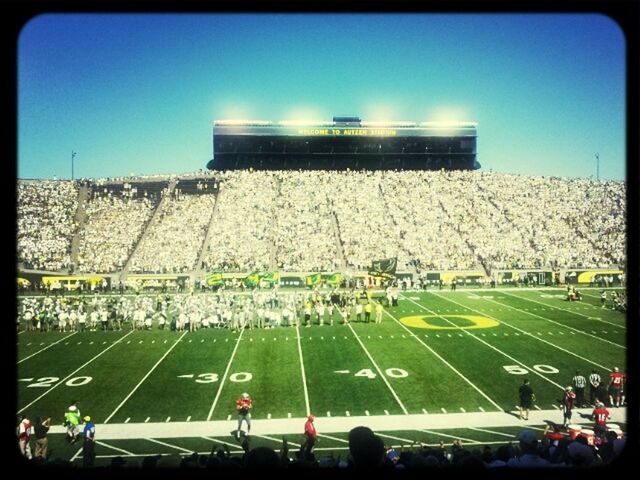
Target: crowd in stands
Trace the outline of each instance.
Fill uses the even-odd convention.
[[[399,269],[441,270],[486,268],[487,274],[496,269],[529,268],[593,268],[625,265],[626,257],[626,188],[624,182],[528,176],[471,171],[239,171],[211,172],[215,181],[204,178],[147,181],[148,186],[174,181],[184,190],[179,201],[167,201],[160,221],[153,223],[134,262],[136,271],[183,271],[194,268],[228,271],[280,270],[289,271],[332,271],[344,266],[353,270],[366,270],[374,259],[397,257]],[[19,183],[18,197],[19,229],[18,248],[20,260],[42,268],[60,270],[69,263],[70,242],[74,232],[73,217],[77,204],[77,187],[70,182]],[[86,209],[89,220],[80,227],[79,271],[113,272],[122,268],[142,234],[157,202],[148,197],[95,189]],[[192,199],[207,194],[211,184],[210,196],[220,189],[209,240],[200,265],[194,265],[213,211],[213,199]]]
[[[76,272],[111,272],[123,269],[128,258],[152,215],[156,204],[147,197],[135,198],[120,196],[109,191],[104,196],[98,192],[87,204],[85,210],[87,218],[79,233],[79,248]]]
[[[132,258],[129,272],[176,273],[194,270],[209,225],[215,202],[215,195],[211,194],[193,195],[184,195],[174,191],[174,195],[166,196],[155,219],[147,230]]]
[[[218,201],[217,211],[207,250],[204,255],[202,267],[208,270],[227,271],[249,271],[269,269],[272,264],[274,239],[272,227],[275,222],[276,212],[273,207],[276,200],[277,188],[274,176],[271,172],[228,171],[217,175],[222,183]]]
[[[277,267],[289,271],[336,271],[339,267],[339,258],[332,210],[326,198],[332,194],[331,175],[327,172],[300,172],[293,176],[280,173],[275,176],[279,186],[274,206],[276,212],[287,212],[275,215],[275,233],[273,237],[276,245],[276,259]]]
[[[68,269],[70,264],[71,245],[75,228],[74,218],[78,205],[78,187],[74,182],[64,181],[36,181],[24,182],[20,181],[17,186],[17,242],[18,262],[23,263],[24,268],[30,269],[58,271]]]

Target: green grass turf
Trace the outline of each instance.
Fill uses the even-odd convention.
[[[514,410],[518,400],[517,391],[524,378],[530,378],[540,408],[550,411],[578,368],[586,376],[595,368],[606,383],[612,366],[625,370],[626,350],[626,316],[599,306],[598,290],[585,291],[584,302],[565,302],[562,289],[523,289],[515,291],[496,290],[480,292],[474,290],[411,292],[401,295],[399,307],[386,308],[382,325],[357,323],[341,325],[335,312],[333,327],[325,315],[325,326],[299,327],[299,347],[295,327],[245,331],[241,334],[215,328],[184,334],[167,330],[66,333],[22,332],[17,337],[18,408],[33,418],[52,416],[57,424],[71,400],[78,400],[83,414],[90,414],[99,425],[109,418],[109,423],[161,422],[217,420],[235,419],[234,402],[242,392],[249,391],[255,404],[252,413],[255,421],[271,418],[304,417],[308,409],[317,416],[376,415],[411,413],[448,413]],[[498,325],[485,328],[465,329],[472,322],[452,315],[475,315],[497,320]],[[120,440],[107,443],[132,442],[145,448],[131,453],[167,451],[159,444],[146,441]],[[421,324],[401,325],[402,318],[427,315],[430,326],[462,328],[421,328]],[[432,442],[431,434],[423,432],[404,432],[402,438],[412,439],[422,436]],[[478,439],[487,433],[468,430],[462,437]],[[213,442],[203,440],[199,451],[210,451]],[[187,451],[197,447],[185,443]],[[64,445],[57,450],[73,451]],[[508,437],[493,435],[498,440]]]

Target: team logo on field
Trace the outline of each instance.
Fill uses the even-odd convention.
[[[499,325],[498,321],[487,317],[475,315],[421,315],[417,316],[410,316],[401,318],[400,322],[409,327],[429,329],[455,330],[462,329],[479,329],[495,327]]]

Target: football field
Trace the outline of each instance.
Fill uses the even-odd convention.
[[[236,428],[235,401],[245,391],[253,400],[251,446],[266,445],[279,449],[282,436],[289,438],[292,450],[301,441],[305,416],[315,414],[320,440],[317,448],[346,453],[346,434],[354,425],[370,425],[388,444],[435,443],[459,438],[469,444],[504,444],[526,425],[541,430],[545,420],[563,421],[558,400],[578,369],[586,378],[595,369],[606,384],[614,365],[626,372],[626,315],[600,306],[599,289],[583,289],[583,301],[567,302],[564,288],[500,288],[496,289],[437,290],[401,292],[398,307],[385,307],[382,324],[352,322],[344,326],[335,312],[332,326],[327,315],[323,325],[235,331],[208,328],[192,332],[141,330],[66,332],[20,332],[17,337],[17,406],[32,419],[53,417],[51,441],[56,453],[78,462],[80,445],[67,447],[62,435],[64,411],[76,399],[83,415],[90,415],[96,426],[98,465],[116,455],[127,457],[172,453],[210,452],[212,447],[227,445],[238,451],[240,445],[230,433]],[[518,388],[527,377],[537,398],[529,422],[517,418]],[[589,423],[590,407],[573,414],[577,423]],[[612,410],[616,422],[624,424],[624,408]]]

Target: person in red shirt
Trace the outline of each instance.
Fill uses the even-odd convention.
[[[606,421],[610,418],[610,414],[602,402],[598,402],[595,409],[593,410],[592,415],[593,420],[596,422],[596,426],[603,428],[601,429],[606,429]]]
[[[565,438],[565,434],[561,432],[562,426],[551,421],[547,421],[547,425],[545,426],[544,433],[543,437],[549,441],[550,445],[557,447],[560,441]]]
[[[30,439],[31,431],[32,427],[31,422],[25,415],[19,414],[18,419],[19,424],[18,424],[16,433],[17,433],[18,438],[20,453],[28,459],[32,459],[32,455],[30,445]]]
[[[317,432],[314,423],[315,418],[313,415],[309,415],[305,423],[304,428],[304,442],[301,447],[301,450],[304,454],[304,459],[310,460],[312,454],[311,452],[316,442],[317,438]]]
[[[609,396],[610,406],[613,407],[615,406],[618,407],[621,405],[621,393],[623,386],[623,375],[619,371],[618,367],[614,367],[613,371],[610,375]]]
[[[574,389],[570,386],[567,386],[565,390],[565,395],[562,401],[563,405],[564,423],[565,428],[569,423],[572,416],[572,411],[576,394],[572,390]]]
[[[238,425],[236,433],[236,437],[239,439],[241,435],[242,430],[241,429],[242,422],[246,420],[247,426],[247,435],[249,434],[251,426],[251,417],[250,410],[252,407],[252,401],[248,393],[243,393],[240,398],[236,402],[236,407],[238,414]]]
[[[606,422],[610,417],[609,413],[602,402],[597,402],[595,408],[592,413],[592,417],[595,422],[594,431],[595,436],[594,441],[594,445],[600,445],[606,441],[606,435],[607,431]]]

